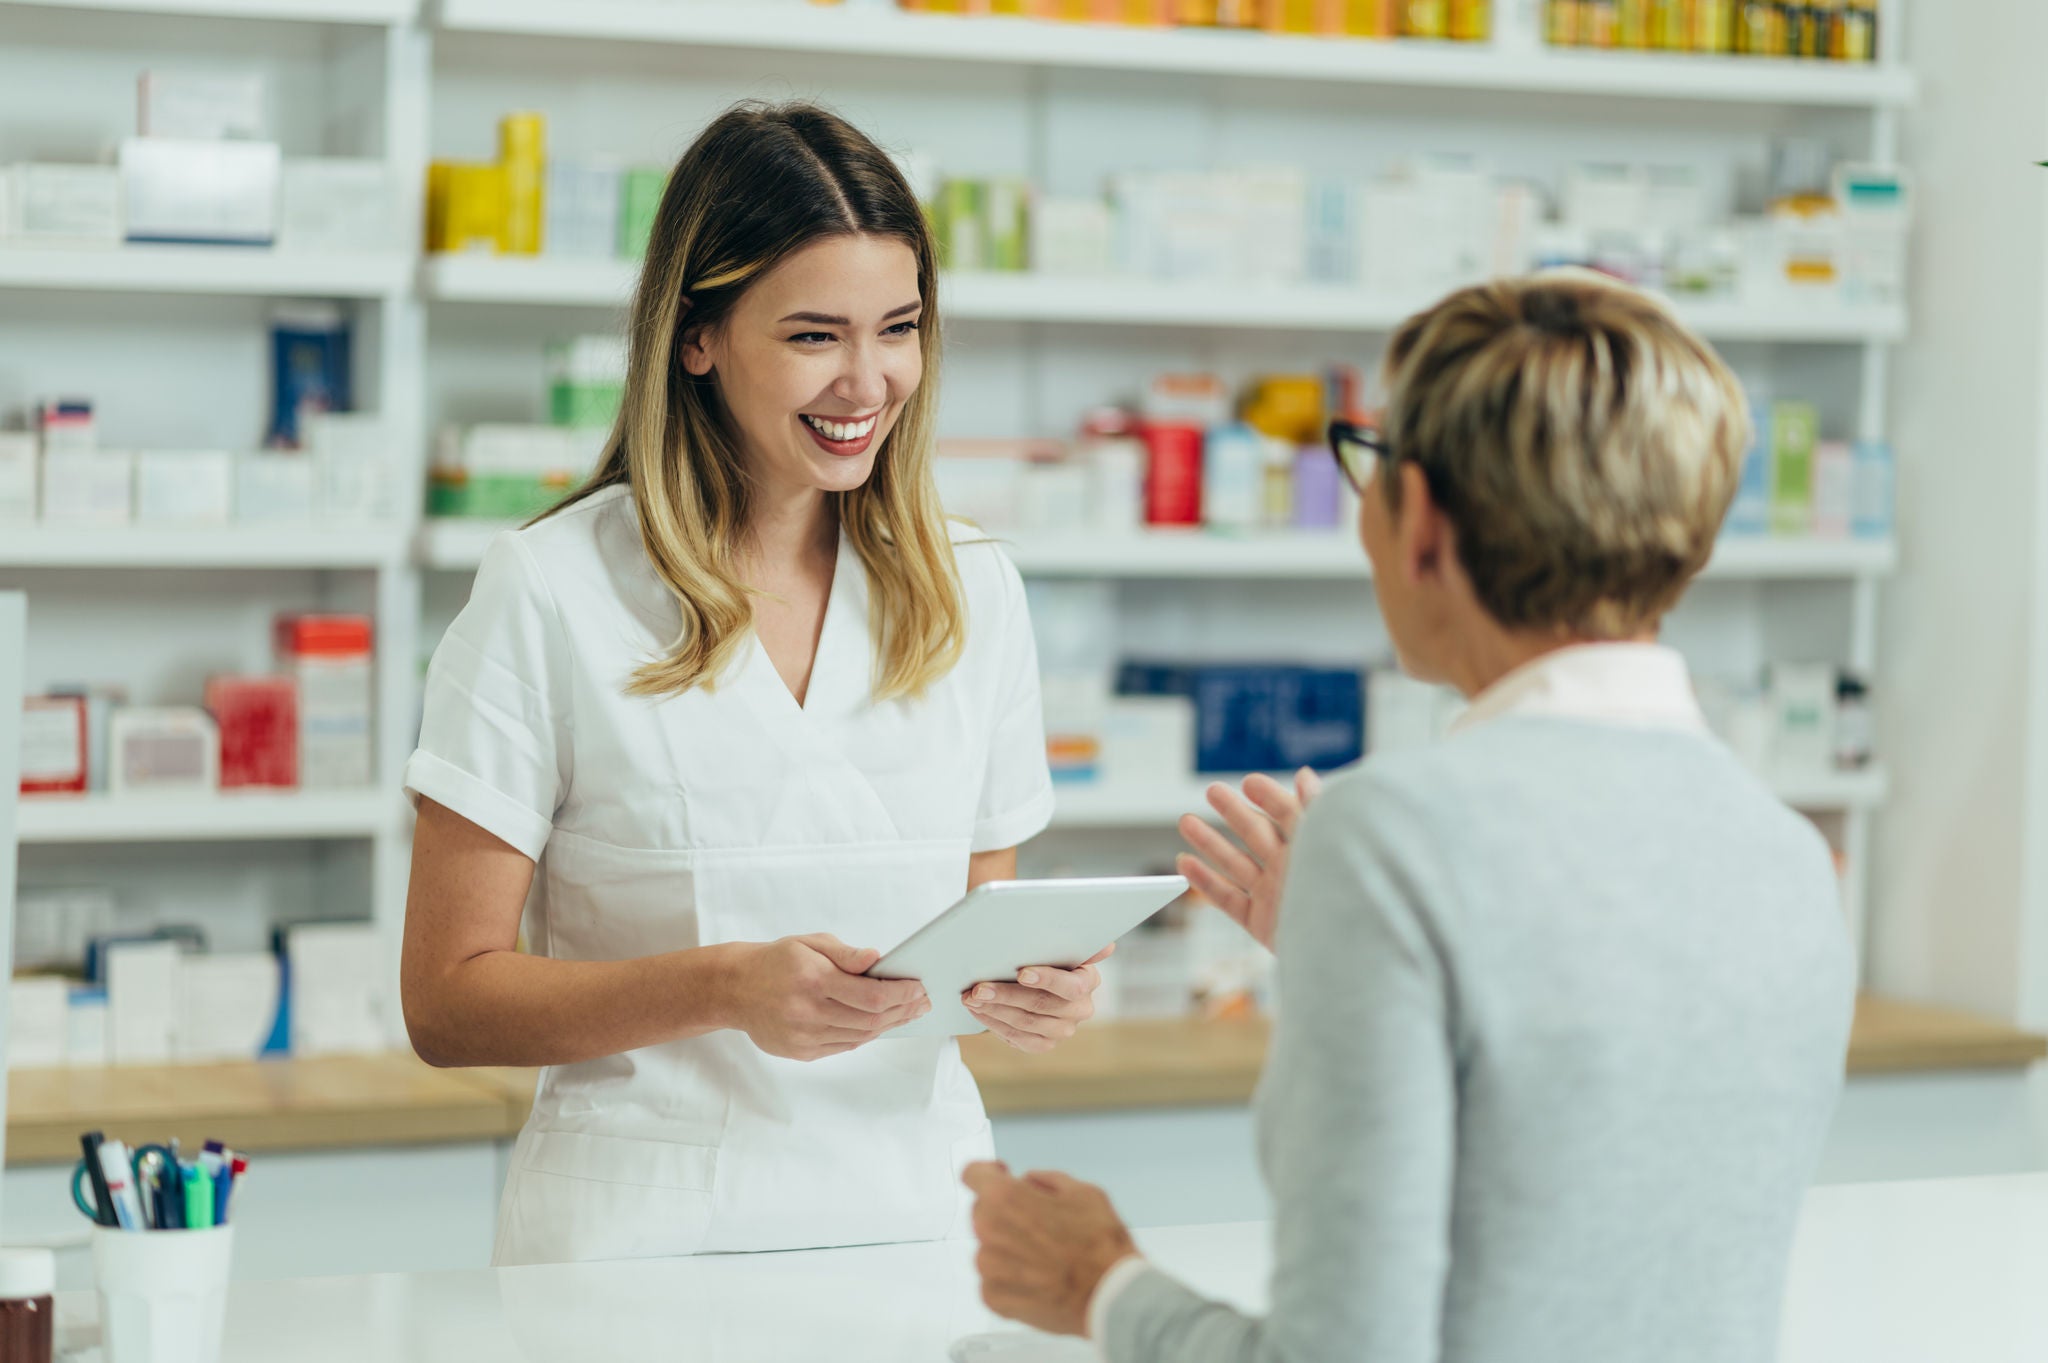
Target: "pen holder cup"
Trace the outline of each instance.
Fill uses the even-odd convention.
[[[102,1228],[92,1231],[92,1249],[106,1363],[219,1363],[234,1230],[224,1225],[204,1229],[138,1232]]]

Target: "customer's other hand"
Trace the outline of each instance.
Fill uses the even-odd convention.
[[[1032,1172],[1018,1179],[1000,1162],[976,1162],[965,1169],[962,1181],[974,1192],[973,1227],[981,1246],[975,1262],[982,1279],[982,1301],[998,1314],[1048,1332],[1086,1336],[1089,1304],[1103,1276],[1119,1261],[1138,1252],[1129,1233],[1101,1189],[1059,1173]]]
[[[1287,869],[1289,847],[1304,811],[1322,790],[1320,778],[1308,767],[1296,772],[1292,790],[1265,774],[1245,777],[1242,796],[1221,781],[1208,786],[1208,801],[1242,842],[1242,846],[1192,813],[1181,817],[1179,831],[1194,853],[1177,857],[1177,868],[1196,890],[1240,924],[1260,943],[1272,949]]]

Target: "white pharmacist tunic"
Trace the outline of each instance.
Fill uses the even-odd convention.
[[[964,893],[970,852],[1011,847],[1044,828],[1052,812],[1035,651],[1020,577],[1001,550],[961,526],[954,535],[968,623],[963,659],[920,700],[874,703],[866,573],[843,541],[805,704],[799,707],[755,639],[714,687],[653,700],[624,694],[630,673],[677,637],[679,614],[643,551],[630,494],[620,487],[491,543],[466,606],[437,648],[428,673],[420,745],[406,769],[406,786],[468,818],[538,863],[523,922],[531,951],[559,959],[606,960],[818,931],[886,950]],[[768,1056],[733,1030],[542,1071],[533,1112],[513,1151],[493,1261],[501,1265],[873,1243],[963,1234],[968,1204],[957,1171],[992,1148],[980,1096],[951,1039],[883,1039],[848,1054],[806,1064]]]

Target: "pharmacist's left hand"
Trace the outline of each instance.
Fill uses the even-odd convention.
[[[1018,984],[990,983],[975,985],[962,995],[963,1003],[974,1017],[1012,1047],[1025,1052],[1045,1052],[1074,1034],[1080,1023],[1094,1015],[1093,996],[1102,979],[1094,965],[1115,951],[1113,943],[1074,969],[1039,966],[1020,971]]]

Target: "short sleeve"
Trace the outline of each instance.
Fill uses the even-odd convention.
[[[537,861],[552,831],[555,813],[567,789],[571,767],[566,642],[554,602],[533,558],[514,532],[498,535],[483,557],[468,602],[435,649],[426,677],[419,746],[405,768],[404,785],[410,795],[431,798]]]
[[[1037,653],[1022,579],[1006,555],[991,546],[1001,569],[1000,647],[996,650],[999,672],[995,687],[986,772],[979,801],[971,849],[980,853],[1015,846],[1042,831],[1051,821],[1054,799],[1046,746]]]

